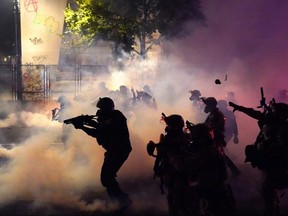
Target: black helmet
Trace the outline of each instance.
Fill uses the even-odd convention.
[[[198,97],[202,96],[201,95],[200,91],[196,89],[197,90],[193,90],[189,91],[191,94],[191,96]]]
[[[100,109],[109,110],[113,110],[115,107],[114,103],[112,99],[108,97],[102,97],[104,98],[99,98],[99,100],[96,105],[96,107],[98,107]]]
[[[148,85],[144,85],[143,87],[143,91],[148,92],[148,94],[151,90],[150,91],[150,86]]]
[[[164,118],[166,124],[171,127],[173,128],[182,129],[184,126],[184,120],[182,116],[177,114],[172,114],[174,115],[171,115],[167,117],[165,117],[165,120]]]
[[[123,85],[120,85],[119,88],[120,92],[123,93],[127,93],[128,89],[129,90],[127,86]]]
[[[63,103],[67,101],[67,98],[63,95],[62,95],[58,97],[57,102],[59,103]]]
[[[214,132],[210,126],[208,124],[204,123],[199,123],[195,125],[194,125],[191,127],[189,129],[193,142],[202,145],[208,145],[212,144],[212,140],[214,139]]]
[[[217,100],[213,97],[209,97],[207,98],[200,98],[203,100],[204,104],[210,107],[216,107],[217,105]]]
[[[282,103],[276,103],[275,99],[273,98],[269,103],[269,107],[274,114],[278,121],[279,120],[285,122],[287,121],[288,115],[288,104]]]

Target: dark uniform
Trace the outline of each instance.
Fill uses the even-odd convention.
[[[153,155],[154,147],[158,150],[154,170],[157,177],[163,176],[163,180],[167,190],[167,197],[170,216],[189,215],[212,215],[221,216],[234,214],[235,201],[229,186],[225,184],[227,178],[226,173],[226,167],[223,158],[215,148],[212,142],[212,135],[210,127],[204,123],[190,127],[192,133],[183,132],[184,122],[181,116],[177,115],[172,115],[165,118],[167,126],[165,130],[166,133],[157,145],[151,140],[147,146],[148,155]]]
[[[234,143],[237,144],[239,143],[238,134],[238,127],[237,123],[236,118],[233,112],[227,108],[228,106],[228,105],[227,101],[223,100],[219,100],[217,104],[217,106],[224,115],[225,117],[225,130],[224,135],[225,133],[225,139],[226,143],[229,143],[232,138]]]
[[[225,118],[225,128],[224,132],[225,138],[225,142],[228,144],[231,140],[233,137],[233,142],[234,144],[238,144],[239,143],[238,134],[238,126],[236,120],[236,118],[233,112],[226,107],[228,107],[228,103],[224,100],[219,100],[217,104],[218,107],[223,114]],[[228,167],[231,171],[233,176],[238,176],[241,172],[239,169],[229,157],[228,158],[226,153],[225,156],[225,160]]]
[[[210,126],[214,133],[214,144],[219,153],[223,155],[225,161],[227,166],[228,166],[234,176],[238,176],[240,173],[240,171],[229,157],[225,154],[224,149],[225,146],[226,148],[227,143],[225,139],[225,128],[226,120],[224,115],[217,106],[217,100],[213,97],[207,97],[209,98],[204,98],[202,99],[205,105],[204,111],[205,113],[209,113],[205,121],[206,124]]]
[[[161,134],[160,142],[156,144],[151,140],[147,145],[147,151],[150,156],[152,156],[155,148],[157,149],[157,156],[155,162],[154,168],[155,176],[161,178],[161,186],[165,186],[167,189],[167,197],[169,212],[170,216],[178,215],[185,207],[185,203],[189,197],[187,193],[187,188],[189,184],[189,175],[184,175],[178,171],[173,166],[175,159],[183,154],[183,148],[187,145],[189,141],[187,136],[184,132],[184,119],[179,115],[175,114],[164,118],[165,124],[166,122],[165,135]]]
[[[288,152],[288,140],[287,136],[288,126],[288,105],[283,103],[276,103],[273,99],[268,106],[264,106],[264,110],[263,112],[252,109],[254,108],[249,108],[237,105],[233,103],[229,103],[234,109],[240,111],[257,120],[260,128],[260,131],[254,144],[246,146],[245,151],[246,157],[245,162],[251,162],[252,167],[256,167],[262,171],[263,177],[262,190],[265,203],[265,214],[270,216],[275,215],[280,215],[278,189],[283,189],[288,187],[288,178],[287,174],[288,162],[287,156]]]
[[[219,151],[220,153],[223,152],[223,147],[227,146],[226,145],[225,137],[224,133],[225,129],[225,117],[223,113],[217,107],[217,100],[213,97],[209,97],[207,98],[202,98],[203,101],[205,105],[204,112],[209,114],[208,115],[205,121],[205,123],[213,130],[214,134],[214,143],[216,147]]]
[[[191,185],[193,185],[190,190],[192,195],[191,198],[191,209],[194,213],[190,215],[213,215],[218,216],[231,215],[229,216],[235,215],[236,211],[235,204],[235,200],[230,185],[226,183],[227,177],[226,165],[223,157],[215,147],[213,143],[212,129],[205,123],[201,123],[193,126],[189,129],[192,135],[192,145],[198,146],[191,153],[182,159],[182,166],[178,166],[185,171],[190,173]]]
[[[127,159],[132,149],[129,136],[129,133],[126,121],[126,117],[118,110],[114,110],[114,104],[113,100],[107,97],[99,99],[97,106],[99,109],[96,114],[98,122],[92,122],[88,125],[91,127],[86,127],[83,125],[73,125],[77,128],[81,129],[91,136],[96,138],[99,145],[101,145],[106,151],[104,160],[101,171],[101,184],[105,187],[110,198],[118,200],[120,203],[125,205],[130,204],[131,200],[129,198],[127,194],[122,191],[116,179],[117,173],[123,164]]]

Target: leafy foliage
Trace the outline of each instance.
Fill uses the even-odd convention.
[[[188,35],[188,30],[184,28],[184,24],[192,20],[202,23],[204,23],[205,19],[200,6],[200,0],[183,0],[179,1],[171,0],[123,0],[119,1],[113,0],[74,0],[76,7],[69,5],[65,11],[65,15],[66,27],[70,34],[73,34],[78,36],[74,43],[90,45],[98,39],[113,41],[115,45],[114,51],[116,55],[120,55],[121,49],[129,53],[134,51],[144,58],[145,58],[148,51],[155,43],[159,44],[159,41],[163,38],[170,38]],[[136,42],[140,43],[140,51],[136,50]],[[155,38],[155,33],[159,33],[160,37]]]

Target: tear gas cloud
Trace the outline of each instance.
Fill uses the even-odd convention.
[[[197,30],[191,35],[178,40],[164,42],[165,52],[161,57],[143,62],[132,61],[121,71],[111,68],[111,77],[98,77],[96,82],[92,81],[82,86],[86,101],[74,101],[74,95],[66,95],[72,103],[73,107],[68,115],[72,117],[82,114],[95,114],[95,103],[90,103],[99,97],[108,96],[97,94],[97,85],[104,80],[109,90],[118,90],[120,85],[125,85],[129,88],[141,90],[145,84],[149,84],[157,104],[157,110],[140,106],[135,110],[125,110],[116,99],[116,109],[123,111],[127,118],[133,150],[129,158],[120,171],[118,177],[119,182],[130,195],[134,202],[133,207],[135,212],[147,209],[153,209],[159,211],[166,211],[167,206],[165,196],[161,195],[157,180],[153,180],[153,159],[146,154],[146,145],[150,139],[158,143],[160,133],[164,132],[164,125],[160,123],[161,113],[182,115],[184,119],[195,123],[199,121],[189,100],[190,90],[199,89],[203,98],[212,96],[219,100],[224,99],[227,92],[231,91],[235,92],[237,102],[241,105],[255,108],[259,105],[260,97],[260,87],[264,87],[264,92],[268,102],[273,97],[277,98],[279,90],[287,88],[287,50],[288,41],[284,40],[288,30],[284,27],[288,20],[288,3],[284,0],[271,1],[263,0],[250,1],[206,0],[202,2],[203,10],[207,17],[207,25]],[[0,121],[1,128],[11,127],[20,121],[24,123],[24,127],[29,128],[31,136],[17,144],[12,149],[0,148],[0,156],[9,158],[10,162],[0,168],[0,204],[19,199],[26,199],[34,201],[34,206],[44,205],[48,203],[56,203],[74,207],[87,211],[104,208],[105,191],[100,183],[99,174],[102,163],[104,151],[95,140],[82,132],[73,128],[65,150],[61,142],[62,124],[51,120],[51,109],[58,105],[52,102],[43,109],[36,112],[19,111],[10,113],[8,117]],[[242,171],[242,175],[235,181],[230,180],[236,197],[241,205],[242,211],[251,211],[249,204],[245,200],[257,199],[253,211],[261,211],[260,174],[258,170],[251,168],[250,164],[244,164],[244,150],[246,145],[254,142],[258,132],[257,122],[241,113],[236,113],[238,124],[240,144],[229,143],[226,149],[227,153]],[[86,190],[93,188],[102,194],[102,199],[96,199],[94,203],[88,205],[81,201],[80,197]],[[215,84],[216,79],[221,81],[220,85]]]

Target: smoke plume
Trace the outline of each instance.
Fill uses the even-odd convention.
[[[288,31],[286,27],[288,20],[288,2],[284,0],[245,0],[241,1],[231,0],[206,0],[202,2],[203,10],[207,17],[206,26],[198,29],[190,35],[181,39],[163,42],[161,56],[142,62],[132,61],[121,70],[110,67],[111,76],[100,77],[81,87],[87,100],[81,101],[75,100],[74,95],[66,95],[73,104],[69,116],[73,117],[82,114],[92,114],[96,112],[95,103],[90,103],[99,97],[108,96],[108,93],[99,94],[98,84],[104,80],[109,91],[117,91],[120,85],[140,90],[146,85],[150,86],[157,104],[157,110],[141,106],[134,110],[125,110],[116,98],[116,109],[123,111],[127,118],[133,150],[129,158],[120,171],[118,177],[119,183],[131,196],[134,202],[131,212],[140,214],[145,211],[158,212],[167,212],[167,205],[165,195],[161,195],[157,180],[153,179],[153,159],[146,154],[146,144],[151,140],[158,142],[160,134],[164,132],[164,125],[160,123],[161,114],[180,114],[187,120],[198,123],[198,119],[189,100],[190,90],[199,89],[203,97],[214,96],[217,100],[224,99],[228,91],[235,92],[237,104],[257,109],[260,99],[260,87],[263,87],[267,101],[278,97],[279,90],[287,88],[288,48]],[[99,180],[99,174],[103,159],[103,149],[97,144],[96,140],[73,128],[66,147],[61,143],[62,124],[51,120],[51,109],[58,105],[52,101],[42,109],[32,113],[25,110],[10,111],[8,117],[0,120],[2,146],[8,141],[8,128],[15,127],[26,131],[23,138],[9,143],[11,148],[0,148],[0,157],[9,159],[0,169],[0,206],[15,200],[29,200],[33,202],[32,209],[51,203],[60,204],[85,211],[100,210],[108,210],[105,206],[106,193]],[[261,193],[261,173],[244,162],[245,156],[244,152],[245,146],[254,142],[259,130],[256,121],[241,113],[235,113],[237,118],[240,144],[229,143],[226,149],[227,153],[243,172],[237,179],[229,179],[241,214],[257,214],[262,212],[263,204]],[[80,197],[88,190],[95,190],[100,197],[90,204],[85,203]],[[215,84],[216,79],[220,80],[221,84]],[[116,206],[110,206],[111,210]]]

